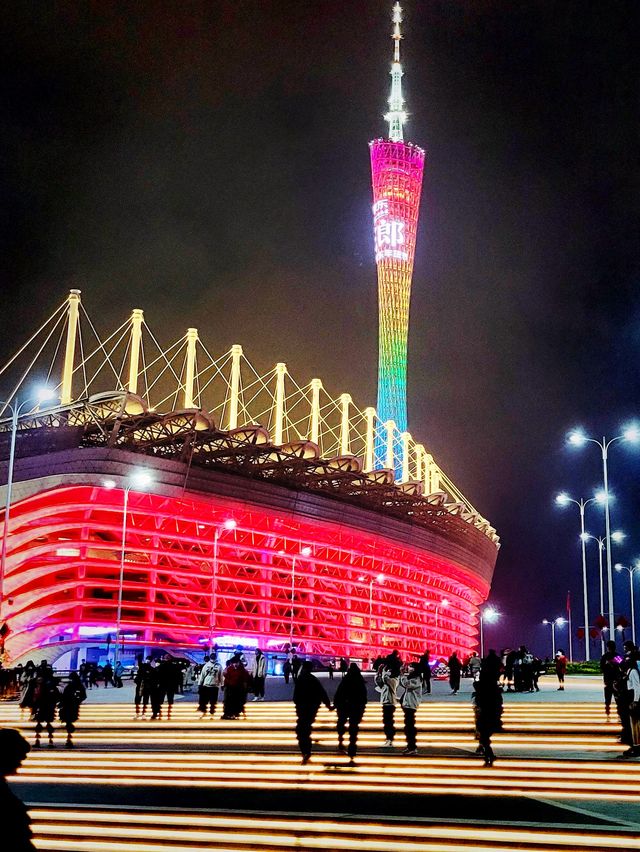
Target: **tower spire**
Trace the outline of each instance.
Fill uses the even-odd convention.
[[[402,79],[403,73],[400,58],[400,42],[402,38],[400,27],[402,20],[402,9],[398,1],[393,7],[392,20],[394,26],[392,36],[394,44],[394,55],[390,73],[391,77],[391,91],[389,99],[389,112],[383,117],[389,124],[389,140],[396,142],[403,141],[403,126],[408,114],[404,111],[404,100],[402,94]]]

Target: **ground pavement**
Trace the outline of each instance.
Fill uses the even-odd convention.
[[[278,679],[268,680],[266,703],[248,703],[246,720],[199,719],[193,694],[178,698],[170,720],[134,720],[130,688],[92,690],[82,709],[74,751],[63,750],[63,735],[58,736],[56,749],[33,751],[12,783],[17,794],[30,804],[38,848],[52,852],[184,852],[197,849],[238,850],[347,850],[426,852],[460,849],[640,849],[640,761],[621,761],[616,724],[605,719],[598,678],[569,678],[565,692],[557,692],[550,677],[540,693],[505,695],[504,732],[495,738],[497,762],[489,769],[476,757],[469,681],[455,697],[441,681],[418,711],[419,756],[403,757],[401,730],[394,750],[382,748],[381,713],[374,688],[362,728],[355,766],[336,752],[335,716],[324,708],[319,712],[312,762],[302,767],[295,743],[291,688]],[[18,726],[32,740],[33,726],[14,703],[0,704],[0,724]],[[323,681],[332,693],[339,681]]]

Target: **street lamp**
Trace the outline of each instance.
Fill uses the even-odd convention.
[[[500,614],[496,609],[491,606],[487,606],[484,610],[479,610],[480,628],[480,652],[481,658],[484,658],[484,623],[491,624],[496,622],[499,618]]]
[[[630,600],[631,604],[631,618],[632,640],[635,646],[636,641],[635,622],[634,593],[633,582],[633,578],[636,573],[640,573],[640,560],[637,560],[635,564],[631,566],[625,566],[619,563],[615,564],[615,569],[619,574],[624,570],[628,571],[629,577]]]
[[[153,481],[151,474],[145,470],[140,470],[131,474],[129,484],[124,487],[121,546],[116,625],[114,660],[114,668],[118,660],[122,610],[124,576],[127,522],[129,496],[130,490],[142,491],[149,487]],[[114,479],[107,479],[102,482],[104,487],[111,490],[115,488],[117,484]]]
[[[593,539],[598,545],[599,569],[600,614],[604,616],[604,587],[603,564],[603,553],[605,548],[606,536],[602,537],[597,537],[592,535],[587,532],[583,532],[580,537],[585,543]],[[608,537],[615,543],[621,543],[626,536],[624,532],[616,530]],[[605,647],[605,641],[601,633],[601,649],[603,654]]]
[[[6,490],[6,495],[2,541],[0,555],[0,627],[3,623],[4,585],[8,539],[14,469],[16,439],[20,414],[28,407],[51,400],[54,396],[54,391],[46,386],[38,390],[35,395],[19,403],[3,402],[2,407],[3,411],[7,409],[11,412],[11,429],[10,446]]]
[[[292,558],[291,573],[291,584],[290,607],[290,618],[289,641],[290,650],[293,645],[294,617],[295,587],[295,582],[296,576],[295,572],[297,555],[295,553]],[[300,551],[300,556],[307,557],[311,555],[312,551],[311,547],[307,546],[303,546]]]
[[[588,437],[582,429],[574,429],[568,436],[568,443],[574,447],[581,448],[587,443],[592,443],[598,446],[601,452],[603,467],[603,482],[605,498],[605,520],[608,598],[610,630],[613,630],[615,613],[610,540],[610,523],[608,481],[608,451],[610,446],[618,441],[624,441],[633,444],[640,444],[640,426],[636,423],[631,423],[624,428],[621,434],[607,441],[604,435],[601,441]]]
[[[215,616],[217,608],[217,585],[218,563],[218,542],[222,530],[230,531],[237,527],[237,522],[232,518],[228,518],[223,522],[222,527],[217,526],[214,533],[213,552],[211,583],[211,596],[209,640],[209,652],[213,654],[213,635],[215,627]]]
[[[450,605],[450,601],[444,597],[440,602],[434,605],[435,611],[435,624],[436,640],[435,644],[436,648],[436,655],[438,652],[438,647],[439,625],[439,615],[440,609],[447,609]]]
[[[553,620],[543,619],[542,623],[545,625],[551,625],[552,637],[552,657],[556,658],[555,657],[556,652],[555,645],[555,632],[556,626],[561,627],[567,622],[563,617],[559,617]]]
[[[585,627],[585,657],[586,661],[590,661],[589,632],[590,622],[588,604],[588,589],[586,563],[586,544],[584,518],[586,506],[593,502],[603,505],[608,508],[608,504],[609,500],[605,491],[597,491],[594,497],[585,501],[584,499],[576,500],[572,498],[564,492],[557,495],[555,499],[558,506],[565,507],[572,503],[579,507],[581,526],[580,541],[581,539],[582,562],[583,588],[583,596]]]
[[[380,573],[375,577],[370,578],[368,585],[369,585],[369,643],[370,653],[373,659],[374,650],[373,645],[373,588],[375,583],[383,584],[385,579],[385,574]],[[358,578],[360,582],[364,582],[366,578],[363,574]]]

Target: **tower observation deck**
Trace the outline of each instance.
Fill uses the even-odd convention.
[[[388,431],[405,433],[408,429],[406,392],[407,380],[407,352],[410,298],[425,153],[422,149],[404,140],[404,125],[407,119],[402,91],[403,72],[400,57],[402,10],[398,2],[392,10],[394,54],[391,69],[391,91],[389,99],[389,110],[384,117],[389,125],[388,139],[376,139],[370,143],[373,195],[373,213],[375,256],[378,280],[379,320],[379,357],[377,410]]]

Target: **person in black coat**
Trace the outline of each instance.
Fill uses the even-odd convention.
[[[30,819],[25,806],[12,792],[6,780],[6,775],[13,775],[21,765],[30,750],[29,744],[17,730],[5,728],[0,730],[0,807],[3,847],[9,852],[35,852],[30,825]]]
[[[293,701],[295,706],[297,719],[296,734],[302,757],[302,763],[307,764],[310,758],[312,747],[311,734],[313,725],[320,705],[324,704],[329,709],[333,709],[326,692],[318,679],[313,675],[311,662],[305,660],[302,664],[296,682],[293,695]]]
[[[476,735],[479,745],[476,753],[484,756],[485,765],[489,766],[493,764],[495,757],[492,747],[491,740],[492,735],[502,729],[502,721],[503,701],[501,689],[493,678],[481,673],[479,680],[474,683],[474,696],[473,694]]]
[[[451,690],[451,693],[455,695],[459,691],[460,687],[461,672],[462,666],[456,652],[454,651],[448,660],[449,676],[449,682]]]
[[[419,659],[419,669],[423,680],[425,693],[430,694],[431,692],[431,678],[430,655],[428,648]]]
[[[352,662],[344,678],[340,681],[334,697],[334,704],[337,714],[337,729],[339,744],[339,751],[344,754],[344,737],[348,721],[349,729],[349,742],[347,753],[351,760],[355,758],[357,751],[357,740],[360,726],[368,699],[365,681],[357,664]]]
[[[79,708],[81,703],[85,701],[87,696],[85,688],[78,673],[72,672],[68,683],[63,690],[60,700],[60,704],[59,715],[60,719],[65,725],[67,733],[66,748],[73,748],[72,736],[75,729],[75,723],[79,716]]]

